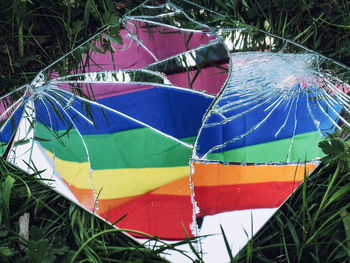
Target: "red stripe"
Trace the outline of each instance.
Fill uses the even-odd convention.
[[[186,228],[187,233],[192,237],[189,226],[192,221],[192,205],[190,196],[159,195],[149,194],[145,194],[134,200],[113,209],[109,212],[100,214],[110,222],[114,222],[126,214],[128,214],[126,218],[125,218],[116,225],[120,228],[126,228],[138,230],[149,234],[153,236],[158,236],[164,239],[174,240],[186,238],[181,222]]]
[[[121,228],[129,228],[142,231],[154,236],[158,236],[164,239],[174,240],[186,238],[181,222],[183,223],[186,228],[187,233],[192,236],[189,227],[192,222],[192,204],[189,196],[169,195],[162,195],[149,193],[115,208],[108,212],[100,214],[109,221],[114,222],[126,214],[128,214],[126,218],[116,225]],[[196,200],[200,210],[198,217],[224,212],[238,210],[260,208],[270,208],[280,206],[292,192],[299,185],[301,181],[296,182],[277,182],[248,184],[223,186],[195,187]]]
[[[260,183],[236,185],[231,185],[212,187],[195,187],[195,198],[200,209],[199,217],[215,214],[222,212],[258,208],[268,208],[279,207],[297,187],[302,181],[297,181],[295,182],[276,182]]]

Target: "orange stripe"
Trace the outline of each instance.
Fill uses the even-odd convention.
[[[65,180],[62,178],[64,182],[65,182],[79,202],[86,208],[92,211],[94,210],[95,201],[94,194],[92,189],[81,189],[76,187],[71,184],[70,184]]]
[[[81,204],[93,212],[95,203],[94,194],[92,189],[81,189],[69,184],[64,180],[74,195]],[[97,205],[98,203],[98,208],[97,213],[99,214],[107,212],[111,209],[115,207],[117,207],[121,205],[139,197],[141,195],[127,197],[123,198],[107,199],[99,199]]]
[[[307,176],[317,165],[311,164],[302,165],[268,166],[251,166],[229,165],[225,165],[214,163],[207,164],[193,162],[194,170],[193,179],[195,187],[206,186],[219,186],[245,184],[263,183],[268,182],[285,182],[302,181],[304,178],[304,171],[307,170]],[[189,187],[189,175],[185,177],[164,185],[148,193],[157,195],[191,196],[191,191]],[[80,189],[70,185],[66,182],[73,193],[82,204],[92,211],[95,203],[93,192],[91,189]],[[104,213],[111,209],[124,204],[143,195],[137,195],[123,198],[107,199],[99,199],[98,204],[99,209],[98,213]]]
[[[185,177],[172,182],[158,188],[152,191],[151,194],[161,194],[172,195],[189,196],[191,195],[191,191],[189,186],[190,180],[190,179],[189,175]]]
[[[304,179],[305,168],[308,176],[317,165],[310,163],[305,165],[295,165],[273,166],[256,166],[226,165],[214,163],[206,164],[193,162],[194,172],[193,176],[194,186],[218,186],[240,184],[246,184],[270,182],[283,182],[300,181]]]
[[[308,176],[316,167],[316,164],[306,164],[306,168],[302,165],[266,166],[248,166],[234,165],[212,164],[214,163],[206,164],[193,162],[194,169],[193,180],[195,186],[220,186],[229,185],[246,184],[272,182],[285,182],[302,181],[304,177],[305,168]],[[182,195],[191,195],[191,191],[189,187],[189,176],[187,176],[158,188],[151,192],[153,194]]]

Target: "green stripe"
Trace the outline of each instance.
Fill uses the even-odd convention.
[[[291,141],[291,138],[287,138],[270,142],[248,146],[227,151],[219,153],[209,154],[207,158],[211,160],[241,162],[254,163],[277,162],[285,162],[289,149]],[[289,157],[289,161],[300,161],[311,160],[319,157],[323,157],[324,155],[318,145],[318,144],[322,139],[318,131],[314,132],[299,134],[295,136],[292,148]]]
[[[140,168],[183,166],[188,165],[192,150],[174,141],[147,128],[136,129],[119,132],[113,134],[93,135],[84,135],[83,138],[87,146],[89,152],[92,169]],[[81,162],[87,162],[87,155],[81,139],[76,130],[72,130],[67,134],[61,138],[62,144],[55,140],[54,147],[55,156],[66,161]],[[49,151],[53,152],[50,131],[41,124],[37,122],[36,137],[38,137],[42,146]],[[195,137],[191,137],[181,140],[193,144]],[[58,134],[63,135],[62,130]],[[50,140],[45,141],[39,139]]]
[[[3,153],[4,153],[6,149],[7,144],[6,146],[0,146],[0,155],[1,157]]]

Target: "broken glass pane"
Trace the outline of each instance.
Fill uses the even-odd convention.
[[[96,215],[112,223],[127,214],[116,227],[136,229],[169,241],[180,240],[186,237],[183,225],[189,236],[211,235],[200,240],[196,247],[203,255],[204,262],[229,260],[220,227],[222,225],[234,255],[278,208],[303,180],[305,171],[309,174],[314,170],[323,154],[316,145],[328,134],[340,130],[347,136],[349,125],[346,117],[349,112],[349,68],[288,40],[252,28],[223,28],[205,24],[206,18],[220,15],[187,1],[165,2],[147,1],[122,18],[123,29],[109,27],[42,70],[32,82],[0,98],[1,127],[0,136],[3,156],[16,165],[28,171],[43,170],[42,177],[54,179],[51,184],[57,191]],[[167,258],[183,262],[176,254]]]
[[[10,149],[9,145],[13,145],[13,141],[20,122],[22,118],[22,115],[25,110],[23,106],[26,101],[26,96],[28,92],[28,86],[23,86],[18,88],[7,94],[2,94],[0,97],[0,154],[6,156],[9,154]]]

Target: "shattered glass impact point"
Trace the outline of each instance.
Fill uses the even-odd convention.
[[[113,43],[112,27],[106,29],[42,70],[32,82],[0,97],[1,126],[0,131],[1,153],[8,161],[29,172],[35,168],[46,171],[41,174],[42,178],[54,179],[52,186],[60,193],[97,216],[112,222],[128,214],[117,226],[139,230],[169,241],[180,240],[186,238],[182,223],[190,237],[210,235],[197,241],[196,247],[207,263],[227,253],[212,246],[222,241],[220,225],[223,226],[234,256],[247,242],[247,234],[250,238],[288,197],[303,180],[305,168],[311,173],[324,155],[317,145],[326,135],[340,130],[347,135],[350,127],[348,115],[350,111],[349,92],[350,69],[298,44],[256,29],[244,28],[222,28],[202,23],[208,15],[221,16],[187,0],[162,3],[155,1],[147,1],[122,18],[120,34],[123,44]],[[89,50],[82,57],[81,50]],[[254,226],[249,225],[253,216]]]

